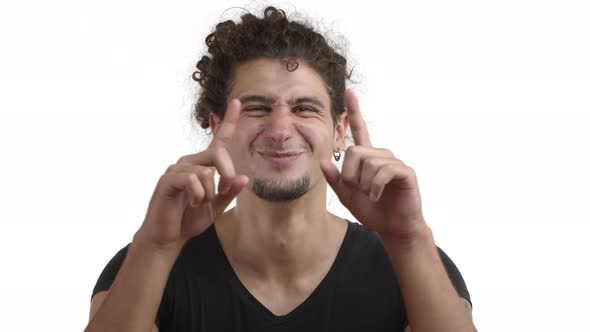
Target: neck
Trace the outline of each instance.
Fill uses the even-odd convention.
[[[260,279],[279,282],[288,282],[303,275],[308,275],[314,271],[333,255],[334,244],[338,239],[337,232],[332,231],[343,222],[326,210],[326,184],[318,184],[300,198],[286,203],[268,202],[257,197],[247,188],[237,198],[236,207],[226,213],[220,221],[216,223],[216,228],[225,238],[222,244],[232,264],[247,274]]]

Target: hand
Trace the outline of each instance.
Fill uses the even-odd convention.
[[[367,227],[376,231],[383,237],[390,239],[409,240],[416,236],[420,235],[426,226],[421,209],[421,199],[414,170],[395,157],[391,151],[372,147],[367,127],[359,109],[358,100],[349,88],[344,95],[351,130],[355,144],[346,149],[341,174],[336,166],[328,160],[321,161],[321,168],[328,182],[344,206],[348,208],[355,218]]]
[[[231,141],[240,113],[240,104],[239,100],[233,100],[228,106],[224,119],[219,126],[217,132],[208,148],[202,152],[181,157],[176,164],[170,166],[159,180],[150,202],[145,220],[136,235],[135,239],[140,240],[158,250],[169,251],[179,253],[187,240],[201,233],[212,224],[216,217],[223,213],[226,207],[248,182],[248,178],[243,175],[236,176],[233,163],[226,149],[227,144]],[[214,175],[216,169],[220,175],[218,193],[215,192]]]

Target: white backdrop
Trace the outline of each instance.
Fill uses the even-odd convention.
[[[425,215],[439,245],[450,255],[463,273],[474,302],[474,318],[480,331],[590,331],[586,318],[590,293],[588,259],[589,188],[590,40],[590,9],[587,1],[433,1],[351,2],[316,1],[272,2],[316,19],[325,28],[346,37],[359,84],[355,86],[375,145],[388,148],[417,171]],[[0,168],[0,252],[1,258],[0,309],[4,331],[81,331],[87,323],[92,287],[107,261],[130,240],[142,221],[154,186],[165,169],[183,155],[198,152],[205,143],[204,134],[197,132],[189,117],[196,87],[189,78],[204,49],[204,38],[216,22],[239,15],[239,10],[223,11],[232,6],[262,7],[266,4],[235,1],[95,1],[54,1],[7,2],[0,5]],[[332,194],[328,208],[339,215],[351,217]]]

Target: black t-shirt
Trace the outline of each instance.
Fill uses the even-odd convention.
[[[325,277],[305,301],[288,314],[281,316],[276,316],[256,299],[239,280],[232,268],[222,248],[213,225],[200,235],[193,238],[186,243],[173,267],[166,285],[156,319],[156,324],[162,332],[258,331],[403,331],[408,321],[400,289],[389,258],[378,235],[359,224],[348,221],[347,231],[334,263]],[[92,294],[109,289],[127,253],[128,245],[116,254],[101,273]],[[439,254],[451,280],[460,296],[470,301],[470,296],[460,272],[448,256],[439,248]]]

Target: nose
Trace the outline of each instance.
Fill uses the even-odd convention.
[[[282,144],[291,138],[293,134],[293,119],[291,114],[288,108],[284,107],[279,107],[272,111],[270,115],[266,119],[265,127],[268,137],[276,143]]]

